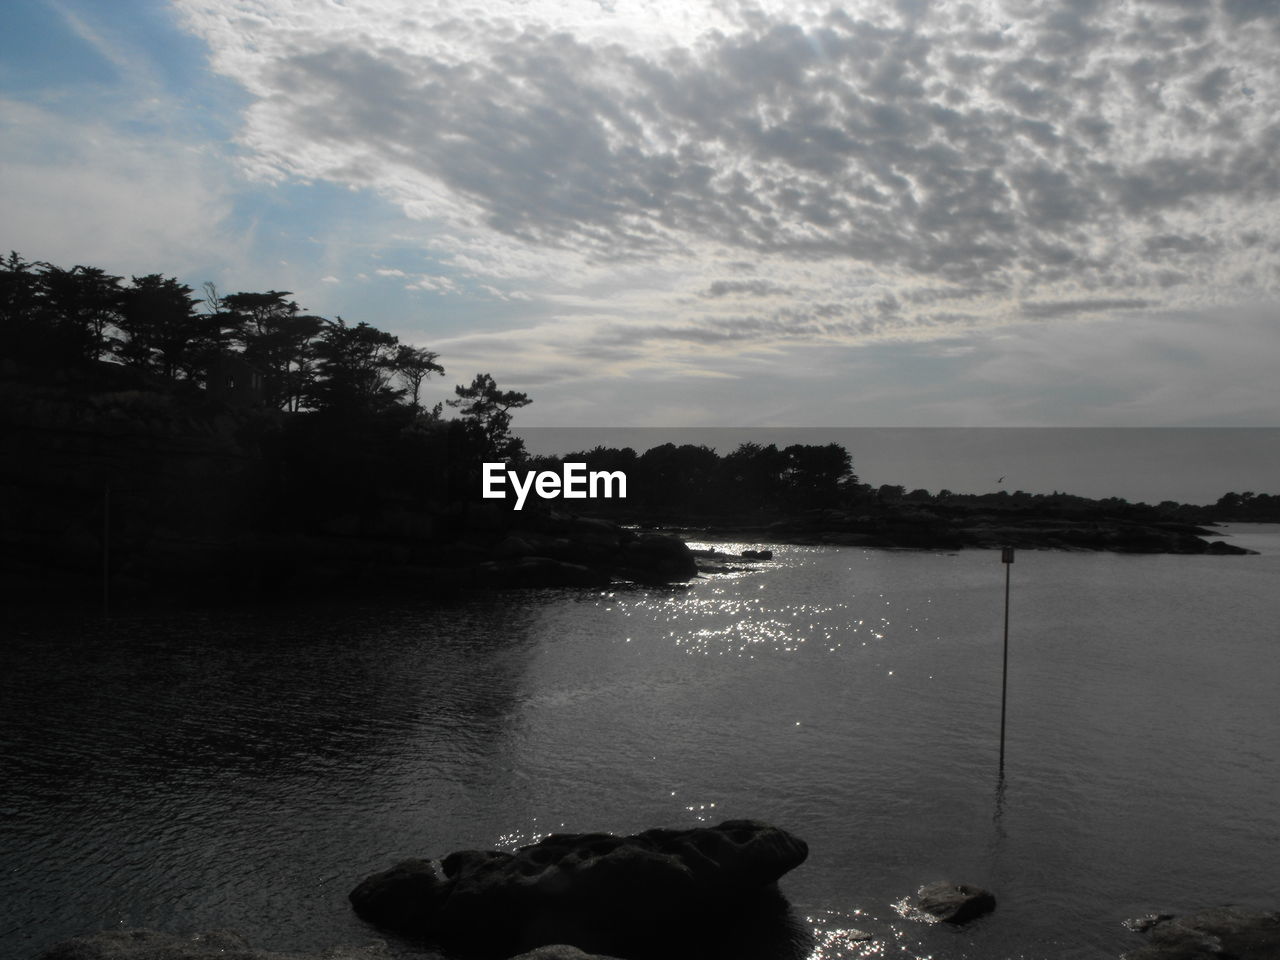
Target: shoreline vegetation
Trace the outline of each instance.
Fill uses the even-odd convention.
[[[1228,492],[1213,505],[1147,504],[1018,491],[969,494],[866,485],[856,477],[852,453],[837,445],[743,445],[723,455],[703,446],[665,444],[643,451],[600,447],[556,458],[530,456],[510,430],[513,414],[533,401],[526,394],[501,389],[487,373],[454,387],[455,398],[427,410],[420,401],[422,383],[445,372],[437,354],[367,325],[307,315],[287,292],[221,294],[208,283],[201,298],[188,286],[158,273],[124,280],[90,267],[29,263],[15,253],[0,263],[0,440],[6,453],[0,468],[0,590],[9,602],[95,605],[248,601],[319,595],[439,596],[463,587],[601,586],[612,582],[677,583],[699,575],[684,538],[943,550],[1000,547],[1229,554],[1249,552],[1214,538],[1210,523],[1280,521],[1280,496]],[[524,470],[560,470],[567,461],[627,474],[628,499],[581,501],[583,517],[532,498],[523,511],[481,497],[483,463],[497,460]]]

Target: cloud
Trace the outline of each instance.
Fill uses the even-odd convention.
[[[459,286],[452,278],[445,276],[434,276],[422,275],[413,279],[410,283],[406,284],[406,289],[426,291],[438,294],[449,294],[459,292]]]
[[[713,282],[700,295],[704,297],[717,298],[731,296],[764,297],[785,295],[793,291],[789,288],[765,279],[753,279],[751,280],[717,280]]]
[[[28,257],[65,265],[90,264],[127,275],[160,269],[176,274],[219,258],[234,259],[242,237],[230,227],[234,190],[218,157],[177,137],[133,135],[106,121],[64,115],[38,105],[0,99],[0,137],[5,141],[7,158],[0,203],[3,243]]]
[[[260,175],[331,179],[381,190],[408,207],[473,230],[479,226],[526,247],[567,250],[593,262],[675,257],[714,247],[799,262],[849,260],[883,271],[1006,292],[1084,275],[1094,286],[1125,286],[1145,249],[1129,229],[1213,202],[1275,204],[1280,176],[1272,162],[1280,132],[1238,92],[1246,77],[1264,97],[1277,87],[1265,46],[1231,28],[1238,22],[1275,19],[1262,5],[1230,4],[1201,24],[1176,5],[1010,5],[1020,17],[1011,23],[995,6],[940,4],[903,16],[889,6],[843,10],[778,4],[728,22],[729,28],[676,42],[623,45],[602,40],[591,17],[575,29],[537,3],[464,22],[445,4],[409,31],[399,27],[412,8],[392,3],[364,16],[357,31],[327,4],[260,5],[270,16],[250,19],[216,3],[181,5],[213,46],[216,63],[257,95],[241,137]],[[1208,124],[1238,131],[1229,141],[1205,138]]]
[[[494,356],[515,360],[500,349],[511,341],[535,345],[532,355],[493,373],[504,386],[533,390],[537,402],[521,414],[523,425],[585,424],[676,425],[725,423],[724,409],[732,408],[738,425],[1062,426],[1272,426],[1280,416],[1280,399],[1269,385],[1280,357],[1280,334],[1268,309],[1253,307],[1180,312],[1138,311],[1119,318],[1093,316],[1073,325],[1023,321],[994,329],[957,320],[933,338],[851,343],[834,338],[817,344],[802,335],[763,351],[727,351],[726,344],[748,332],[691,323],[673,330],[627,331],[624,319],[595,317],[549,322],[507,332],[457,338],[439,346],[461,371]],[[715,380],[707,380],[703,355],[719,356]],[[536,380],[521,379],[531,366],[551,373]],[[770,319],[743,317],[744,327],[769,325]]]
[[[1046,319],[1064,316],[1110,314],[1122,311],[1138,310],[1154,305],[1152,301],[1128,298],[1097,298],[1061,301],[1025,303],[1021,305],[1021,312],[1024,317],[1035,319]]]
[[[281,284],[350,312],[367,303],[413,318],[401,335],[451,351],[451,369],[505,357],[508,383],[526,375],[568,412],[571,392],[607,376],[628,384],[805,382],[831,358],[832,397],[841,376],[881,384],[882,410],[904,409],[906,389],[930,383],[943,359],[987,388],[1019,365],[978,363],[1039,342],[1085,364],[1098,361],[1070,338],[1141,329],[1154,356],[1178,341],[1166,369],[1204,380],[1203,401],[1252,417],[1214,364],[1256,362],[1167,318],[1235,330],[1209,308],[1276,302],[1280,279],[1280,127],[1269,107],[1280,94],[1275,58],[1280,9],[1256,0],[1035,3],[1030,0],[871,0],[847,8],[804,0],[710,0],[696,5],[665,0],[495,0],[476,9],[452,1],[172,0],[186,28],[207,45],[211,70],[240,86],[243,110],[231,115],[232,146],[165,119],[181,102],[108,31],[86,19],[77,27],[123,78],[106,111],[37,99],[0,101],[7,170],[1,202],[10,243],[34,258],[176,272],[241,255],[251,283],[288,260]],[[871,354],[905,364],[901,388],[853,358]],[[730,392],[734,412],[750,409],[751,395]],[[805,408],[773,398],[773,412]]]

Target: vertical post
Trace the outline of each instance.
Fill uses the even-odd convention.
[[[103,512],[102,563],[102,615],[104,620],[109,619],[109,583],[110,569],[109,556],[110,534],[110,492],[109,481],[104,481]]]
[[[1006,581],[1004,615],[1003,649],[1002,690],[1000,730],[1000,751],[999,762],[1001,775],[1004,768],[1007,695],[1008,641],[1011,566],[1014,561],[1014,549],[1010,547],[1003,547],[1001,559],[1006,571]]]

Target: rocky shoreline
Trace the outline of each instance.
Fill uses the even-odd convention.
[[[778,887],[778,879],[808,859],[808,844],[782,828],[755,820],[730,820],[709,828],[653,829],[626,836],[605,833],[553,834],[513,851],[462,849],[443,857],[404,860],[357,883],[348,896],[358,917],[415,950],[443,950],[447,956],[490,960],[804,960],[820,951],[814,929],[797,917]],[[1120,960],[1275,960],[1280,957],[1280,912],[1251,912],[1227,906],[1210,908],[1181,916],[1154,914],[1124,922],[1123,927],[1146,940],[1120,955]],[[386,960],[387,942],[333,948],[322,955],[260,951],[236,933],[216,932],[183,936],[147,929],[116,929],[61,942],[40,953],[37,960]],[[996,896],[989,891],[963,883],[941,881],[922,885],[913,899],[898,907],[903,920],[963,927],[996,911]],[[884,951],[878,942],[897,935],[845,931],[870,956]]]
[[[1118,960],[1276,960],[1280,955],[1280,912],[1251,912],[1228,906],[1208,908],[1181,916],[1158,915],[1125,922],[1125,926],[1146,940],[1121,954]],[[34,960],[389,960],[390,954],[383,940],[359,946],[338,946],[319,953],[283,952],[255,949],[245,937],[229,931],[214,931],[183,936],[144,928],[108,930],[64,941],[40,953]],[[629,960],[637,955],[626,949],[616,955],[591,952],[571,943],[548,943],[514,954],[502,954],[503,960]],[[874,955],[877,950],[876,939],[869,936],[859,940]],[[780,960],[790,953],[767,953],[768,960]],[[767,956],[754,952],[743,956]]]
[[[1215,531],[1201,526],[1178,522],[1142,522],[1103,516],[1075,518],[1036,514],[1004,515],[984,513],[950,515],[926,511],[903,511],[895,513],[861,514],[822,510],[767,524],[745,525],[732,523],[673,525],[667,529],[684,539],[759,542],[796,545],[827,545],[887,549],[915,549],[942,550],[1018,548],[1135,553],[1246,555],[1256,553],[1215,538]]]

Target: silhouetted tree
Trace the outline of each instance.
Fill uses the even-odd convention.
[[[402,393],[389,385],[397,364],[399,340],[393,335],[362,322],[349,327],[340,316],[323,328],[314,344],[314,353],[316,361],[315,376],[307,398],[316,408],[347,411],[376,412],[392,407]]]
[[[55,336],[60,359],[93,362],[105,356],[109,346],[107,331],[110,325],[119,325],[124,294],[120,286],[121,278],[107,274],[99,268],[78,266],[68,270],[43,262],[39,278],[40,294],[40,310]]]
[[[40,277],[35,269],[37,265],[24,259],[14,250],[0,265],[0,340],[3,344],[5,355],[25,364],[52,365],[53,333],[46,319],[41,316],[39,308],[41,289]]]
[[[722,497],[721,486],[717,481],[721,462],[714,450],[704,445],[683,444],[679,446],[667,443],[649,449],[638,458],[637,465],[644,478],[643,493],[649,505],[666,509],[705,510]]]
[[[598,445],[590,450],[568,454],[561,458],[552,458],[551,465],[546,469],[558,469],[558,464],[566,462],[585,463],[590,470],[605,471],[620,471],[630,474],[634,473],[638,455],[635,450],[629,447],[623,448],[611,448]]]
[[[445,368],[436,362],[438,353],[402,343],[398,348],[394,361],[394,368],[406,384],[411,394],[411,407],[416,411],[420,406],[420,389],[423,382],[433,373],[443,375]]]
[[[516,458],[523,452],[523,441],[510,436],[511,410],[523,407],[532,402],[525,393],[500,390],[489,373],[477,374],[468,387],[459,385],[455,387],[456,398],[447,401],[450,406],[459,408],[463,419],[479,424],[493,454],[505,458]]]
[[[219,352],[225,353],[244,348],[247,323],[245,315],[231,308],[227,299],[220,295],[215,284],[211,282],[206,282],[202,285],[205,322],[207,326],[209,339],[216,344]]]
[[[124,364],[174,379],[180,373],[193,378],[207,363],[210,344],[206,335],[207,327],[194,311],[199,299],[191,297],[192,288],[172,278],[151,274],[132,278],[132,285],[121,292],[119,316],[115,324],[123,336],[116,340],[114,352]]]
[[[272,406],[297,411],[313,388],[316,339],[327,322],[321,317],[302,314],[297,303],[287,299],[289,292],[272,290],[264,293],[240,292],[219,298],[223,312],[229,315],[226,325],[244,343],[244,357],[262,372],[264,379],[264,400]]]
[[[751,442],[742,444],[724,457],[724,462],[727,481],[750,491],[753,497],[771,497],[781,489],[785,472],[788,466],[788,458],[773,443],[766,446]]]
[[[835,503],[843,486],[858,482],[852,471],[852,462],[849,454],[841,445],[832,443],[825,445],[790,445],[783,452],[787,459],[787,466],[784,476],[789,492],[797,501],[813,506]]]

